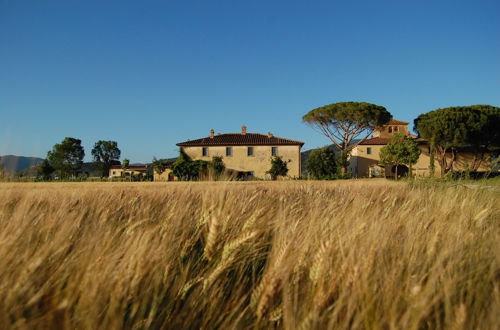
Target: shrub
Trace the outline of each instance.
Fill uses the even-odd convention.
[[[311,151],[307,160],[306,166],[308,175],[315,179],[325,180],[332,179],[336,179],[337,167],[337,162],[335,152],[329,147],[327,146],[322,148],[316,149]]]
[[[272,180],[276,180],[278,176],[286,176],[288,172],[287,162],[282,160],[283,159],[279,156],[274,156],[271,160],[271,168],[265,173],[270,174]]]
[[[213,177],[217,181],[221,176],[225,169],[225,165],[221,156],[214,156],[211,161],[208,165],[209,169],[212,171]]]

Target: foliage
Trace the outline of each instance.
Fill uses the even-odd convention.
[[[0,302],[0,324],[7,329],[356,329],[496,329],[500,323],[499,262],[498,193],[490,190],[430,185],[421,187],[376,180],[343,182],[280,182],[147,185],[130,183],[84,184],[50,183],[0,184]]]
[[[476,106],[471,106],[476,124],[469,136],[468,143],[472,146],[475,153],[475,158],[472,164],[471,169],[472,171],[476,171],[485,159],[485,154],[488,153],[494,157],[498,156],[500,152],[500,107],[496,107],[488,105],[474,105]]]
[[[61,143],[55,144],[52,150],[48,152],[47,159],[50,164],[58,173],[61,178],[76,177],[82,166],[85,153],[83,148],[81,145],[81,140],[70,137],[66,137]]]
[[[363,102],[341,102],[323,106],[312,110],[302,117],[303,121],[315,128],[329,138],[340,151],[340,163],[343,174],[347,172],[348,162],[349,155],[352,149],[365,140],[372,134],[375,127],[384,125],[392,118],[391,114],[382,106]]]
[[[417,143],[410,137],[399,133],[395,133],[392,137],[390,142],[380,150],[380,159],[383,164],[390,165],[394,165],[396,170],[395,177],[397,181],[398,178],[398,169],[399,165],[407,165],[411,169],[411,166],[417,162],[420,155],[420,151]]]
[[[200,160],[193,161],[181,148],[177,159],[174,163],[172,169],[173,169],[172,173],[180,180],[183,181],[198,180],[201,174],[207,170],[208,166],[208,162]]]
[[[93,157],[96,168],[102,171],[101,177],[105,177],[109,175],[109,171],[112,165],[119,164],[118,160],[119,160],[121,152],[116,141],[106,141],[100,140],[95,143],[94,147],[91,152]]]
[[[349,161],[350,151],[351,150],[340,150],[338,154],[337,161],[336,160],[337,170],[338,174],[343,176],[347,174],[348,174],[347,169],[350,163]]]
[[[287,162],[282,160],[283,159],[279,156],[273,156],[271,160],[271,168],[265,173],[270,174],[272,180],[276,180],[278,176],[286,176],[288,172]]]
[[[214,178],[216,180],[220,178],[225,169],[225,165],[223,161],[223,157],[219,156],[215,156],[211,159],[213,160],[208,164],[208,168],[213,172]]]
[[[453,169],[453,165],[457,155],[458,149],[464,147],[472,147],[471,151],[475,154],[475,158],[471,166],[471,170],[477,170],[484,159],[486,152],[496,152],[500,147],[500,108],[489,105],[474,105],[470,106],[453,107],[438,109],[421,115],[414,121],[415,129],[419,136],[429,141],[437,153],[437,158],[440,165],[442,176]],[[451,157],[446,157],[448,153]]]
[[[37,167],[37,177],[43,180],[50,180],[52,177],[53,172],[54,174],[55,169],[51,166],[49,161],[46,159],[44,159],[41,164]]]
[[[430,176],[433,177],[434,177],[435,173],[435,144],[433,140],[434,139],[431,139],[429,145],[429,154],[430,152],[429,159],[429,168]]]
[[[161,174],[167,169],[172,169],[174,162],[168,159],[157,159],[155,156],[152,161],[152,165],[155,172],[160,175]]]
[[[0,180],[1,180],[5,177],[4,166],[1,162],[0,164]],[[1,161],[1,156],[0,159]]]
[[[172,170],[173,175],[177,177],[177,178],[182,181],[191,179],[190,178],[191,172],[190,163],[192,162],[191,158],[180,148],[179,155],[173,165]]]
[[[189,169],[190,175],[190,180],[197,180],[199,179],[201,175],[206,175],[207,173],[209,162],[201,160],[195,160],[190,163],[190,171]]]
[[[127,170],[129,168],[130,164],[130,163],[129,159],[125,158],[125,160],[124,158],[121,164],[121,166],[123,170]]]
[[[316,149],[311,151],[308,157],[306,166],[308,175],[315,179],[325,180],[326,179],[332,179],[336,178],[337,170],[337,161],[335,153],[330,147],[327,146],[322,148]]]

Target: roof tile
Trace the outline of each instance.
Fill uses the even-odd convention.
[[[393,119],[389,121],[386,125],[407,125],[410,123],[408,122],[397,120]]]
[[[388,144],[390,140],[389,138],[374,137],[369,139],[368,139],[360,143],[360,145],[384,145]]]
[[[302,146],[305,142],[294,140],[255,133],[248,133],[244,134],[238,133],[230,133],[226,134],[222,134],[211,137],[207,137],[195,140],[190,140],[176,144],[179,146],[214,146],[212,145],[225,146],[250,145],[298,145]]]

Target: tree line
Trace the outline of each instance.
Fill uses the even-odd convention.
[[[437,109],[418,116],[414,121],[414,129],[419,138],[427,140],[430,146],[430,171],[434,174],[434,157],[437,157],[442,175],[451,171],[459,150],[465,148],[475,156],[469,169],[476,172],[487,155],[498,157],[500,150],[500,108],[489,105],[472,105]],[[341,102],[323,106],[312,110],[303,116],[303,121],[326,136],[339,151],[338,156],[327,147],[315,150],[311,153],[306,167],[310,176],[319,179],[333,178],[346,175],[349,164],[349,158],[352,150],[371,136],[376,128],[387,124],[392,118],[390,112],[383,106],[362,102]],[[381,161],[386,164],[394,164],[397,170],[399,164],[406,164],[410,166],[417,162],[420,152],[416,143],[413,139],[399,134],[395,134],[392,141],[381,151]]]
[[[44,180],[50,180],[54,175],[62,179],[65,179],[77,177],[82,172],[83,160],[85,156],[84,148],[81,144],[82,140],[71,137],[66,137],[61,142],[54,145],[52,149],[47,153],[47,157],[38,167],[37,175]],[[93,165],[95,169],[100,171],[102,177],[108,176],[109,170],[113,165],[120,164],[119,160],[121,152],[116,141],[110,141],[98,140],[91,151],[93,159]]]
[[[453,170],[453,165],[460,149],[466,148],[474,157],[470,167],[470,171],[476,171],[489,155],[498,157],[500,149],[500,108],[489,105],[473,105],[436,109],[420,115],[414,121],[414,129],[419,137],[428,141],[430,148],[430,171],[434,173],[434,158],[440,166],[441,174],[445,174]],[[392,118],[391,114],[384,106],[363,102],[339,102],[314,109],[303,115],[302,120],[326,136],[338,150],[338,154],[328,147],[313,150],[306,165],[308,174],[311,178],[322,179],[329,179],[349,177],[348,170],[350,155],[353,149],[372,135],[375,129],[388,123]],[[64,179],[78,176],[81,172],[85,152],[80,139],[66,137],[61,143],[55,144],[38,169],[38,176],[44,179],[50,179],[54,174],[58,177]],[[175,162],[163,159],[153,159],[153,169],[161,175],[168,167],[177,178],[184,180],[195,180],[208,171],[219,177],[225,168],[222,157],[215,158],[210,162],[191,159],[181,151]],[[399,164],[411,165],[416,163],[420,154],[416,141],[408,136],[395,134],[392,141],[380,151],[381,162],[394,165],[397,171]],[[100,170],[102,178],[108,175],[111,166],[119,164],[121,152],[116,141],[108,141],[98,140],[91,151],[94,168]],[[287,162],[278,157],[273,157],[268,173],[273,180],[288,173]],[[128,167],[129,160],[123,160],[122,166]]]

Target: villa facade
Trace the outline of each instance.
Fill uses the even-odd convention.
[[[265,173],[271,168],[271,160],[273,156],[280,156],[283,160],[287,162],[288,172],[288,177],[299,177],[301,172],[301,148],[304,142],[279,137],[277,137],[272,134],[247,133],[247,127],[243,125],[240,133],[215,134],[213,128],[208,137],[182,142],[177,144],[191,159],[198,160],[211,161],[214,156],[219,156],[223,158],[226,169],[236,172],[246,177],[252,177],[264,179],[269,176]]]
[[[372,137],[362,142],[352,150],[350,161],[349,170],[354,177],[387,177],[394,176],[395,171],[394,166],[388,166],[380,163],[380,152],[383,147],[389,143],[393,135],[397,133],[403,134],[414,138],[418,145],[421,152],[420,156],[416,164],[412,165],[412,174],[419,176],[429,176],[431,159],[430,154],[430,147],[427,141],[422,139],[418,139],[408,131],[408,122],[396,120],[392,120],[382,127],[375,129]],[[455,171],[462,171],[470,168],[473,162],[474,154],[462,148],[457,154],[453,167]],[[440,166],[436,155],[434,162],[435,172],[436,177],[440,175]],[[487,171],[489,168],[489,161],[484,161],[477,171]],[[403,175],[410,170],[406,166],[402,166],[403,174],[398,167],[398,171]],[[451,154],[446,157],[452,158]]]

